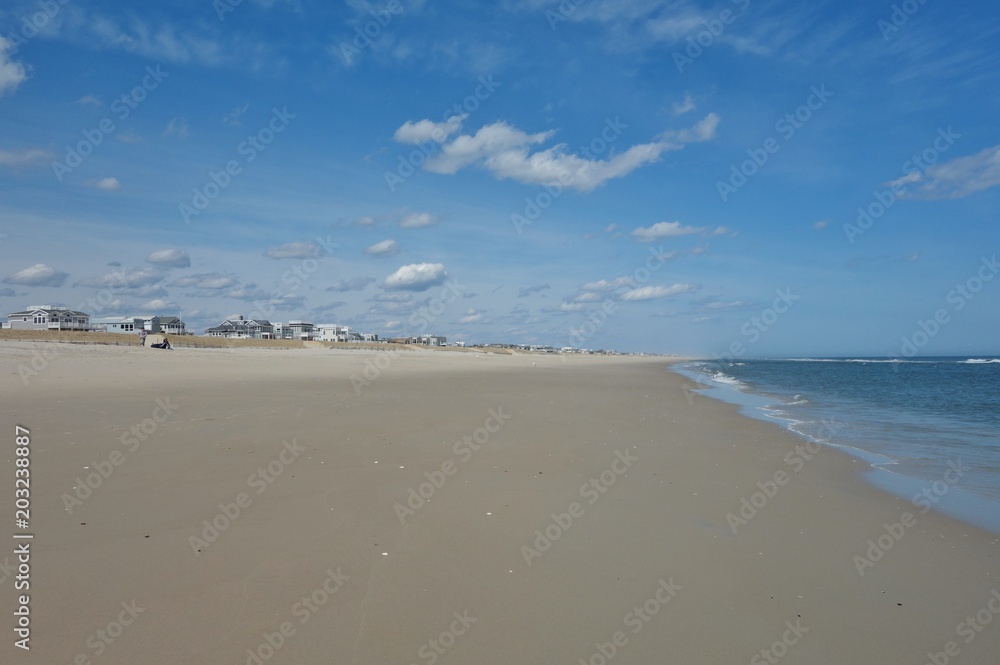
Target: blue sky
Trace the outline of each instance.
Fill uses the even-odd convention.
[[[9,313],[30,304],[82,305],[92,316],[178,312],[198,332],[233,314],[345,324],[385,336],[434,332],[470,342],[516,342],[704,355],[883,355],[999,353],[1000,284],[992,258],[1000,245],[1000,136],[997,131],[1000,12],[993,3],[692,1],[508,0],[492,4],[395,0],[391,2],[202,1],[136,8],[131,2],[9,1],[0,12],[0,298]]]

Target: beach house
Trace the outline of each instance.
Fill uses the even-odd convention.
[[[225,320],[220,324],[206,330],[206,335],[214,337],[268,339],[274,338],[274,325],[266,320],[247,320],[240,314],[239,316]]]
[[[105,317],[92,319],[93,330],[98,331],[121,333],[136,333],[143,328],[149,333],[156,333],[180,335],[186,334],[186,327],[183,321],[177,317],[167,317],[144,315],[137,316]]]
[[[187,334],[186,329],[186,324],[178,317],[161,317],[159,321],[159,330],[164,334],[183,335]]]
[[[143,318],[122,316],[124,317],[105,317],[97,318],[92,320],[93,330],[102,332],[123,333],[134,334],[144,327],[144,322]]]
[[[83,312],[71,310],[67,307],[63,307],[47,305],[31,305],[24,310],[8,314],[8,327],[12,329],[33,330],[66,330],[87,331],[91,329],[90,316]]]

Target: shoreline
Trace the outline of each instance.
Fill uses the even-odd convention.
[[[838,442],[834,433],[824,444],[865,463],[868,468],[859,473],[862,481],[899,499],[910,499],[918,508],[929,502],[935,512],[1000,535],[1000,500],[961,487],[961,480],[949,483],[941,490],[940,484],[934,486],[935,480],[905,473],[894,469],[897,459],[885,453],[867,448],[854,442]],[[715,382],[694,366],[707,361],[697,360],[673,365],[671,371],[697,384],[702,394],[728,404],[736,405],[745,417],[769,423],[804,439],[811,439],[809,433],[797,430],[808,422],[815,430],[816,422],[796,420],[788,414],[777,416],[772,413],[775,407],[788,406],[782,398],[724,382]],[[961,459],[955,460],[942,458],[940,466],[961,464]]]
[[[674,358],[402,353],[358,392],[350,381],[376,359],[375,352],[335,353],[318,349],[145,352],[141,348],[68,346],[25,385],[15,369],[37,349],[0,342],[0,369],[8,379],[3,420],[33,428],[34,515],[38,536],[33,583],[37,644],[25,662],[69,662],[88,649],[88,637],[117,616],[122,602],[134,601],[144,611],[101,656],[101,662],[250,662],[272,649],[267,662],[423,662],[449,631],[440,663],[578,662],[614,648],[616,663],[660,662],[664,653],[693,662],[748,662],[789,635],[788,662],[922,662],[954,640],[965,662],[984,662],[1000,648],[1000,625],[987,626],[967,644],[955,626],[984,607],[1000,584],[997,568],[1000,540],[995,535],[888,495],[858,477],[863,463],[830,447],[813,452],[793,433],[738,413],[738,407],[685,391],[685,377],[667,369]],[[63,501],[118,451],[124,458],[71,512]]]

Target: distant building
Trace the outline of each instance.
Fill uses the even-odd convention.
[[[144,327],[144,323],[143,319],[135,317],[103,317],[101,318],[93,319],[92,324],[95,331],[118,333],[125,333],[134,334]]]
[[[445,336],[425,334],[421,334],[418,338],[415,338],[414,343],[421,344],[428,346],[447,346],[447,340]]]
[[[187,335],[186,324],[178,317],[165,317],[160,319],[159,325],[160,331],[165,334],[183,335]]]
[[[350,330],[348,326],[336,324],[318,324],[315,328],[316,338],[322,341],[337,342],[347,342],[349,336]]]
[[[118,333],[136,333],[143,328],[149,333],[156,333],[180,335],[186,334],[186,327],[183,321],[177,317],[166,317],[142,315],[138,316],[104,317],[92,320],[93,330]]]
[[[268,320],[247,320],[241,315],[234,319],[227,319],[217,326],[207,329],[206,335],[214,337],[236,338],[269,339],[274,338],[274,327]]]
[[[8,314],[8,327],[12,329],[33,330],[66,330],[87,331],[91,329],[90,316],[83,312],[72,310],[66,307],[59,307],[47,305],[32,305],[21,311]]]
[[[292,320],[294,321],[289,321],[288,327],[290,330],[292,335],[291,339],[311,340],[314,336],[314,325],[309,322]]]
[[[273,333],[275,339],[311,340],[315,338],[315,327],[312,323],[292,320],[287,325],[280,322],[273,323]]]

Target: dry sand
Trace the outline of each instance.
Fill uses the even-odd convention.
[[[683,391],[684,379],[666,370],[663,358],[605,358],[412,352],[391,358],[364,351],[153,349],[0,342],[5,450],[0,476],[13,535],[14,424],[31,430],[31,651],[12,646],[15,602],[13,539],[0,555],[4,663],[371,663],[616,663],[865,663],[921,665],[948,647],[950,663],[994,663],[1000,650],[1000,619],[959,635],[960,623],[999,611],[998,537],[881,493],[857,479],[863,464],[826,447],[806,461],[794,451],[804,442],[770,424],[743,418],[729,406]],[[725,518],[780,470],[790,472],[785,484],[734,534]],[[906,513],[916,520],[862,576],[855,559]],[[431,498],[406,514],[409,490]],[[38,375],[19,375],[34,357]],[[367,369],[370,385],[350,381]]]

